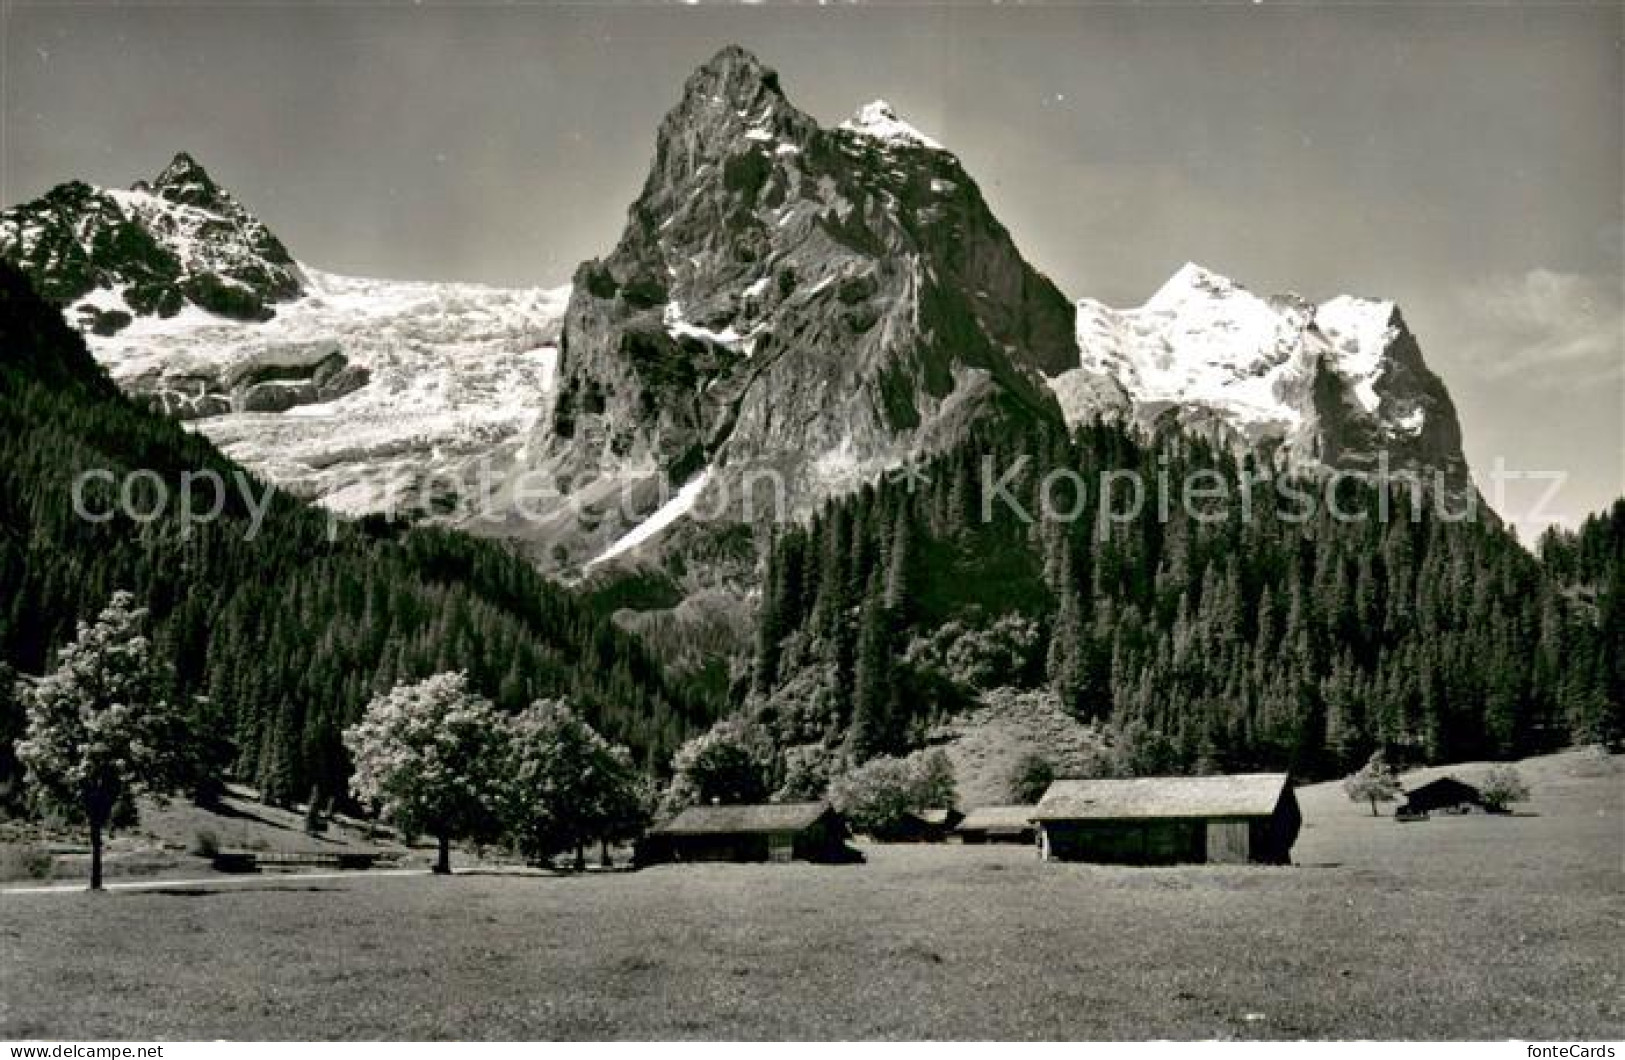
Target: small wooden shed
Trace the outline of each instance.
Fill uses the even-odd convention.
[[[933,808],[905,813],[892,833],[885,838],[899,842],[942,842],[951,834],[963,815],[953,808]]]
[[[740,862],[788,862],[794,860],[829,862],[853,860],[845,841],[850,833],[843,818],[825,802],[803,803],[699,806],[688,808],[674,818],[651,829],[636,845],[636,863],[729,861]]]
[[[1209,863],[1287,863],[1301,824],[1301,814],[1287,774],[1248,774],[1187,777],[1151,777],[1099,780],[1063,780],[1053,783],[1032,813],[1040,831],[1041,852],[1045,859],[1140,864]]]
[[[1448,775],[1423,785],[1406,794],[1405,800],[1396,812],[1398,815],[1421,816],[1435,812],[1460,813],[1482,811],[1485,807],[1481,791]]]
[[[1029,805],[980,806],[968,811],[955,830],[961,841],[968,844],[1009,843],[1016,844],[1032,844],[1036,837],[1036,826],[1032,818],[1036,807]]]

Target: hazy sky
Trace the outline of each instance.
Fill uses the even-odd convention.
[[[1187,258],[1262,290],[1292,289],[1317,300],[1343,291],[1396,298],[1461,410],[1468,457],[1485,485],[1498,457],[1512,470],[1564,471],[1571,477],[1546,514],[1573,519],[1625,493],[1625,339],[1621,300],[1625,207],[1625,84],[1619,4],[1514,6],[1472,4],[1015,7],[935,4],[818,8],[489,3],[0,3],[5,10],[0,76],[0,201],[15,203],[71,176],[117,186],[154,174],[177,149],[189,150],[310,264],[354,274],[553,285],[612,244],[649,163],[655,127],[692,67],[735,40],[778,69],[789,98],[827,124],[877,96],[959,154],[1027,255],[1069,293],[1137,305]],[[1528,484],[1507,491],[1505,511],[1523,520],[1541,489]]]

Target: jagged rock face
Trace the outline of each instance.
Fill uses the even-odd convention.
[[[69,319],[95,334],[114,334],[141,316],[173,317],[188,305],[236,320],[268,320],[274,313],[273,304],[298,297],[304,288],[301,272],[281,242],[184,152],[150,184],[139,182],[128,191],[96,188],[77,181],[58,186],[36,200],[0,213],[0,255],[18,265],[43,296],[65,307]]]
[[[1077,364],[1072,307],[1056,288],[1024,261],[956,159],[875,103],[840,128],[825,129],[786,100],[774,73],[744,51],[730,47],[697,71],[659,129],[654,162],[619,243],[607,257],[580,266],[565,321],[559,386],[553,409],[537,432],[539,461],[567,491],[590,491],[612,481],[689,481],[706,469],[712,491],[766,465],[783,475],[793,507],[803,510],[960,431],[965,420],[989,413],[1059,416],[1042,378]]]
[[[1140,308],[1119,311],[1087,298],[1076,306],[1081,366],[1051,381],[1070,422],[1096,414],[1127,414],[1149,426],[1172,424],[1268,457],[1278,469],[1335,469],[1372,475],[1385,470],[1395,475],[1420,475],[1455,492],[1469,484],[1456,411],[1442,381],[1427,368],[1415,339],[1393,302],[1341,296],[1316,306],[1293,295],[1257,296],[1236,282],[1188,263]]]
[[[147,375],[125,376],[125,390],[157,410],[180,420],[199,419],[236,413],[278,413],[298,406],[331,402],[365,386],[371,377],[368,368],[351,364],[337,348],[326,344],[279,346],[274,363],[262,363],[248,357],[222,366],[218,371],[195,370],[189,374],[161,368]]]

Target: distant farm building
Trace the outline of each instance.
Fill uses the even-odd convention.
[[[1395,813],[1401,816],[1418,817],[1436,812],[1461,813],[1484,810],[1485,806],[1481,791],[1448,775],[1421,786],[1406,794],[1405,800]]]
[[[1283,773],[1187,777],[1151,777],[1103,780],[1063,780],[1053,783],[1032,814],[1038,825],[1043,856],[1047,859],[1137,864],[1212,863],[1287,863],[1302,820],[1289,777]]]
[[[1032,844],[1036,837],[1036,827],[1033,818],[1036,807],[1030,805],[986,806],[969,810],[954,830],[962,842],[969,844],[1006,843]]]
[[[843,818],[826,803],[696,806],[685,810],[675,818],[653,828],[637,845],[637,863],[730,861],[741,862],[788,862],[794,860],[829,862],[852,860],[852,854],[845,842],[850,833]]]
[[[942,842],[953,832],[955,827],[962,819],[963,815],[951,808],[933,808],[904,814],[894,830],[887,838],[903,842]]]

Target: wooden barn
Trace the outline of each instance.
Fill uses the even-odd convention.
[[[1103,780],[1063,780],[1053,783],[1032,813],[1038,825],[1042,856],[1046,859],[1136,864],[1214,863],[1287,863],[1302,820],[1289,777],[1283,773],[1186,777],[1151,777]]]
[[[1477,788],[1446,775],[1406,793],[1405,800],[1396,812],[1397,815],[1416,817],[1428,815],[1434,812],[1457,813],[1483,811],[1485,807],[1482,795]]]
[[[668,862],[734,861],[739,862],[788,862],[794,860],[833,862],[852,860],[852,851],[845,845],[850,833],[843,818],[824,802],[812,803],[698,806],[689,808],[671,820],[652,828],[637,844],[635,860],[640,865]]]
[[[893,834],[886,838],[901,842],[944,842],[953,832],[955,827],[961,820],[963,815],[953,808],[932,808],[904,814]]]
[[[954,831],[963,843],[970,844],[1005,843],[1032,844],[1036,837],[1036,826],[1032,818],[1036,807],[1030,805],[986,806],[969,810]]]

